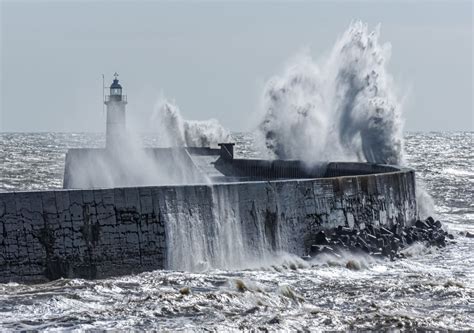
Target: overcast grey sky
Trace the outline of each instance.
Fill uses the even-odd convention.
[[[258,2],[182,2],[178,3],[141,1],[118,2],[108,1],[1,1],[1,106],[0,131],[103,131],[105,119],[102,113],[102,72],[111,80],[113,72],[118,71],[129,100],[127,111],[135,117],[147,119],[161,93],[168,98],[174,99],[187,119],[217,118],[224,126],[232,130],[247,130],[251,128],[264,83],[269,77],[282,72],[288,60],[304,48],[308,48],[315,59],[329,51],[338,37],[346,30],[351,21],[361,19],[372,27],[381,22],[381,40],[392,43],[392,57],[389,68],[402,91],[409,94],[405,106],[406,130],[473,130],[473,6],[471,1],[419,2],[412,1],[394,2]]]

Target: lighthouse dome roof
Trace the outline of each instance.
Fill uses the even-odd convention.
[[[110,87],[111,89],[115,89],[119,88],[122,89],[122,87],[119,83],[119,80],[118,79],[114,79],[112,85]]]

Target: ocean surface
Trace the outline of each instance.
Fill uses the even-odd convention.
[[[71,330],[94,329],[225,330],[253,329],[260,330],[377,330],[381,329],[402,330],[474,330],[474,239],[465,236],[466,230],[474,234],[474,163],[473,132],[433,132],[429,133],[406,133],[405,138],[406,164],[417,171],[417,176],[434,201],[435,209],[432,215],[441,220],[445,228],[455,235],[455,242],[442,249],[430,248],[417,244],[405,250],[408,259],[392,261],[347,253],[340,258],[320,257],[308,262],[289,254],[279,253],[263,262],[249,262],[247,269],[225,271],[214,269],[198,272],[159,271],[102,280],[63,279],[41,285],[0,284],[0,330]],[[32,190],[62,188],[65,152],[70,148],[104,146],[103,134],[65,133],[0,133],[0,191]],[[251,134],[234,133],[237,155],[244,157],[257,157]],[[154,145],[153,137],[144,137],[145,145]],[[352,261],[356,271],[346,268],[347,261]]]

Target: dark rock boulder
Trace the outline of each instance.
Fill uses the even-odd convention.
[[[315,236],[315,237],[314,241],[316,245],[325,245],[329,244],[328,240],[324,231],[319,231]]]
[[[418,219],[415,223],[415,226],[420,229],[425,230],[430,228],[430,226],[427,222],[419,220]]]
[[[311,247],[310,254],[312,257],[322,253],[332,254],[337,255],[342,250],[368,253],[373,256],[382,256],[387,257],[394,261],[397,258],[405,258],[405,255],[399,251],[415,242],[423,242],[428,246],[436,246],[441,248],[447,245],[447,239],[453,240],[454,236],[443,230],[441,222],[430,217],[425,220],[417,220],[412,226],[394,225],[390,228],[373,226],[369,223],[364,229],[358,230],[340,226],[327,235],[324,231],[318,232],[314,237],[314,243]],[[474,237],[474,234],[467,232],[465,237]],[[455,243],[451,241],[448,243]]]

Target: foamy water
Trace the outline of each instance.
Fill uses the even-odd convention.
[[[217,258],[215,263],[205,262],[206,255],[185,247],[180,250],[193,263],[200,263],[194,273],[179,271],[159,271],[102,280],[64,279],[41,285],[0,284],[0,325],[4,330],[53,329],[92,329],[96,328],[177,330],[194,329],[229,330],[266,328],[270,330],[281,329],[345,330],[352,329],[449,329],[473,329],[474,273],[474,240],[458,233],[474,229],[474,210],[472,133],[454,133],[407,133],[404,138],[408,164],[417,170],[417,176],[425,182],[427,190],[433,197],[437,215],[456,236],[455,243],[443,249],[426,248],[420,243],[406,250],[408,259],[392,261],[347,253],[341,257],[320,257],[308,262],[287,253],[276,253],[264,256],[261,260],[241,261],[239,268],[213,269],[213,265],[221,267],[226,258]],[[65,150],[74,147],[95,147],[103,145],[103,136],[98,134],[22,133],[2,134],[0,142],[0,187],[7,191],[32,189],[61,188]],[[233,133],[238,156],[257,157],[253,134]],[[216,214],[221,214],[221,221],[233,221],[236,217],[224,209],[225,203],[215,206]],[[224,236],[234,231],[230,225],[216,225]],[[231,241],[223,239],[214,247],[233,246]],[[152,144],[156,138],[145,136],[145,142]],[[225,251],[239,251],[238,245]]]

